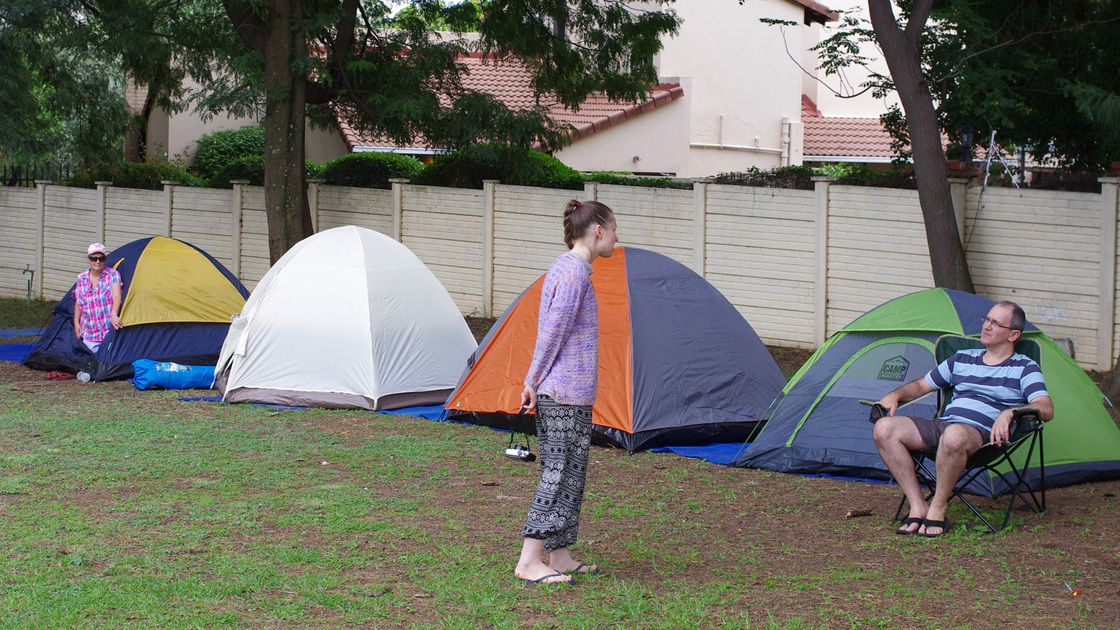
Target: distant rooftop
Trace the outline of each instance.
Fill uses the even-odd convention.
[[[563,106],[554,94],[544,94],[538,98],[533,94],[531,74],[523,65],[512,59],[505,60],[473,53],[458,60],[468,69],[461,82],[465,88],[491,95],[515,111],[540,107],[554,121],[572,125],[571,138],[576,141],[681,98],[685,94],[678,83],[657,85],[647,100],[639,103],[625,103],[613,102],[600,95],[592,95],[577,111]],[[384,138],[376,138],[358,133],[341,119],[339,125],[343,138],[351,151],[382,151],[412,149],[414,153],[431,153],[441,151],[419,138],[406,147],[396,145]]]
[[[802,121],[804,128],[803,160],[811,162],[889,163],[892,159],[891,138],[878,118],[825,117],[808,96],[802,95]]]

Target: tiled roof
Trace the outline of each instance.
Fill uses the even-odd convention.
[[[891,139],[878,118],[824,117],[810,98],[802,95],[802,118],[804,133],[803,155],[806,160],[812,161],[816,158],[862,158],[866,161],[880,162],[889,160],[893,155],[891,148]]]
[[[514,111],[541,107],[552,120],[571,125],[573,142],[680,98],[684,93],[679,84],[663,84],[655,87],[648,100],[638,103],[624,103],[612,102],[602,96],[593,95],[576,111],[562,105],[552,93],[535,98],[531,84],[531,74],[523,65],[513,60],[500,60],[473,54],[459,60],[468,69],[461,81],[465,88],[489,94]],[[339,126],[344,139],[351,151],[358,147],[371,148],[389,148],[395,146],[387,140],[361,135],[340,119]],[[430,148],[422,138],[411,144],[409,148]]]

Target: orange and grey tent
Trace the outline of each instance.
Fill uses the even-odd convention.
[[[786,382],[769,351],[745,319],[716,288],[687,267],[661,254],[630,247],[618,247],[612,256],[594,261],[592,279],[599,306],[599,367],[598,398],[592,411],[596,441],[618,445],[632,452],[644,448],[744,440]],[[447,417],[492,426],[532,431],[530,420],[518,417],[520,395],[534,350],[542,277],[526,290],[497,321],[468,362],[469,367],[446,403]]]

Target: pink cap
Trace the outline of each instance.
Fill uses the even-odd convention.
[[[90,244],[87,251],[87,256],[96,253],[101,253],[107,255],[107,249],[104,244],[98,243]]]

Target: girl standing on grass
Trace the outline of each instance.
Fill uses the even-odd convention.
[[[536,424],[542,469],[540,481],[523,530],[523,549],[513,574],[524,582],[538,584],[571,583],[573,574],[597,573],[597,567],[581,563],[572,558],[569,548],[576,542],[589,453],[593,406],[597,392],[598,311],[596,297],[590,280],[591,264],[598,256],[610,257],[617,241],[615,217],[609,207],[595,201],[567,203],[564,214],[564,240],[570,251],[558,257],[550,267],[543,282],[534,353],[520,401],[525,412],[536,408]],[[549,563],[544,564],[542,551],[549,551]]]

